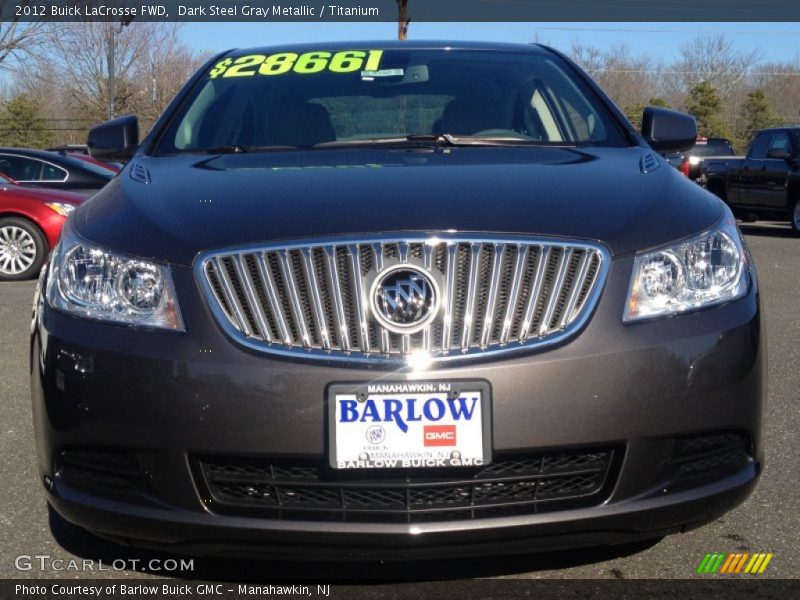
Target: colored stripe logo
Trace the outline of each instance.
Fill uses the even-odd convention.
[[[695,571],[699,574],[760,574],[764,572],[774,555],[771,553],[756,553],[752,554],[746,553],[707,553]]]

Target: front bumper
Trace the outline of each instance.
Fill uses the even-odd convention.
[[[764,383],[764,355],[756,285],[744,299],[711,309],[664,320],[625,326],[620,323],[631,259],[615,259],[601,300],[586,328],[570,342],[549,351],[508,359],[409,373],[274,358],[236,345],[214,323],[188,269],[173,270],[188,333],[146,332],[70,317],[39,304],[32,333],[32,391],[39,466],[54,508],[68,520],[107,537],[130,543],[198,554],[260,554],[287,558],[313,555],[345,558],[455,556],[624,542],[664,535],[709,521],[743,501],[752,489],[763,464],[760,429]],[[209,495],[196,467],[196,456],[261,457],[326,462],[325,389],[332,382],[413,379],[486,379],[492,386],[494,455],[576,448],[614,447],[619,458],[593,505],[486,518],[481,515],[430,522],[342,522],[286,518],[256,511],[221,510]],[[77,486],[63,477],[58,457],[69,448],[115,449],[136,455],[146,486],[138,494],[113,493],[99,485]],[[729,432],[745,441],[745,457],[737,463],[683,477],[668,467],[679,439]]]

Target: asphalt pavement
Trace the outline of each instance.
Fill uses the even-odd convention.
[[[758,268],[767,333],[769,372],[764,428],[766,467],[756,491],[744,504],[711,524],[687,533],[670,536],[657,543],[615,548],[538,554],[500,558],[417,563],[285,564],[252,561],[195,559],[194,570],[178,577],[209,580],[276,580],[313,579],[318,581],[393,582],[412,593],[415,580],[449,580],[464,590],[475,577],[546,578],[649,578],[692,578],[701,559],[708,552],[767,552],[775,554],[766,572],[758,577],[795,578],[800,574],[800,496],[797,492],[800,470],[800,238],[794,237],[786,224],[758,223],[742,225]],[[0,578],[118,578],[161,577],[171,574],[146,567],[153,558],[166,564],[167,556],[123,548],[92,536],[48,514],[44,491],[37,477],[28,383],[28,344],[33,282],[0,282]],[[88,572],[71,568],[85,560],[94,560],[95,570]],[[119,567],[100,571],[98,561]],[[27,560],[30,555],[50,558]]]

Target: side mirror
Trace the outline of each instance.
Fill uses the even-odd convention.
[[[790,161],[792,157],[791,153],[786,150],[782,148],[770,148],[767,152],[767,157],[772,159],[776,159]]]
[[[695,146],[697,135],[697,125],[694,117],[671,110],[655,107],[646,107],[643,112],[642,128],[641,133],[650,146],[658,152],[682,152],[690,149]]]
[[[126,115],[103,123],[94,127],[89,131],[87,143],[89,153],[92,157],[106,161],[127,161],[134,155],[139,145],[139,130],[137,117],[133,115]]]

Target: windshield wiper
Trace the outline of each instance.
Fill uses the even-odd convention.
[[[243,153],[245,153],[249,151],[248,147],[241,145],[236,144],[232,145],[220,146],[206,148],[201,151],[213,154]]]
[[[332,141],[315,144],[312,148],[365,147],[383,146],[416,147],[430,145],[459,147],[457,146],[548,146],[553,144],[539,141],[507,136],[465,136],[449,134],[411,134],[403,136]],[[573,144],[564,143],[557,146],[573,146]]]
[[[561,143],[545,142],[537,140],[508,136],[466,136],[447,134],[441,134],[440,138],[444,139],[450,146],[546,146],[573,147],[576,145],[565,142]]]
[[[184,151],[193,154],[199,153],[216,154],[233,154],[282,151],[303,149],[303,147],[283,145],[276,145],[254,146],[236,144],[232,144]]]

